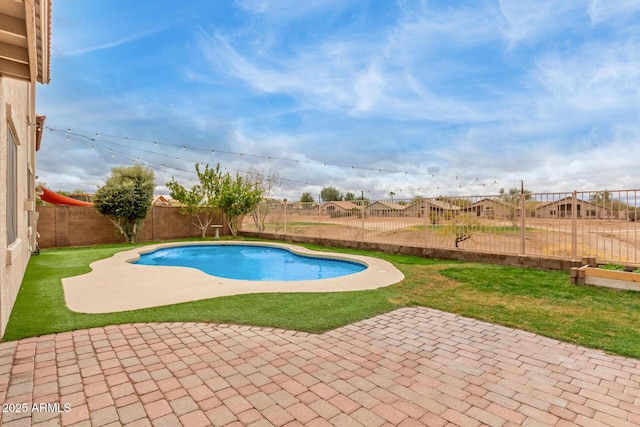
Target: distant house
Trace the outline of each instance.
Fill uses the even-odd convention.
[[[37,217],[35,207],[35,153],[40,147],[45,118],[36,114],[36,84],[48,84],[50,67],[50,0],[1,0],[0,5],[0,197],[0,302],[0,337],[3,335],[30,257],[36,246]]]
[[[318,206],[319,206],[317,202],[303,202],[298,201],[294,202],[286,202],[285,205],[286,211],[289,213],[315,214],[319,213],[318,212]]]
[[[406,205],[403,211],[406,216],[415,216],[422,217],[425,215],[431,215],[442,216],[446,214],[451,215],[455,215],[459,214],[462,208],[445,201],[434,199],[420,198],[407,205]]]
[[[161,195],[157,196],[155,196],[152,203],[152,206],[157,207],[166,207],[170,206],[168,199]]]
[[[293,212],[302,211],[302,210],[306,211],[314,209],[317,211],[317,203],[313,202],[302,202],[298,201],[296,202],[286,202],[285,204],[287,212]]]
[[[548,203],[540,206],[536,208],[535,216],[538,218],[572,218],[573,214],[573,197],[567,197],[557,201]],[[607,209],[601,206],[598,206],[580,199],[575,199],[576,211],[576,218],[607,218],[609,215]]]
[[[344,216],[359,215],[363,208],[350,201],[331,201],[323,203],[320,207],[321,213],[330,215],[332,217],[339,217]]]
[[[281,206],[287,204],[288,202],[286,201],[272,198],[262,199],[261,203],[266,204],[277,206]]]
[[[472,215],[473,216],[481,217],[489,219],[500,218],[510,218],[515,209],[517,214],[520,209],[509,205],[499,200],[487,198],[484,198],[464,208],[463,211]]]
[[[365,207],[365,216],[388,217],[396,217],[404,215],[405,206],[394,202],[386,201],[377,201],[372,203]]]

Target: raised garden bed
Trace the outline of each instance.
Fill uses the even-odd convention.
[[[581,267],[575,267],[571,269],[571,283],[578,285],[591,285],[608,287],[618,289],[640,291],[640,273],[631,271],[622,271],[618,270],[594,267],[589,265]]]

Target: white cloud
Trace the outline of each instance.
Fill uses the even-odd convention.
[[[499,0],[499,7],[506,24],[504,32],[510,47],[514,47],[521,43],[535,43],[541,38],[548,38],[566,28],[572,27],[577,19],[579,20],[583,13],[584,7],[584,0],[567,1],[561,0],[544,0],[532,1],[510,0]]]
[[[241,8],[250,13],[276,20],[280,22],[285,21],[299,19],[303,17],[311,16],[328,11],[336,11],[349,6],[349,2],[342,0],[307,0],[303,1],[295,0],[236,0],[236,4]]]
[[[79,47],[79,46],[70,45],[66,47],[58,45],[54,45],[56,50],[56,54],[62,57],[80,55],[97,51],[116,47],[137,41],[155,34],[164,30],[156,28],[152,30],[128,35],[114,40],[105,41],[99,42],[95,45]]]
[[[465,11],[455,24],[438,25],[416,32],[420,24],[429,22],[425,16],[417,23],[415,16],[409,21],[403,20],[387,32],[388,36],[366,39],[356,36],[338,41],[328,40],[318,44],[298,47],[287,54],[273,52],[267,59],[249,50],[234,46],[234,36],[217,33],[200,35],[200,47],[210,66],[247,85],[259,94],[285,94],[295,100],[301,108],[337,112],[367,117],[391,117],[401,120],[477,120],[486,114],[486,110],[457,96],[439,96],[430,86],[436,86],[454,70],[447,69],[440,56],[449,48],[438,45],[433,34],[443,41],[446,33],[458,43],[470,45],[480,42],[479,33],[484,33],[483,38],[497,38],[496,33],[487,35],[487,28],[476,31],[474,35],[464,40],[457,35],[469,26],[473,17],[472,11]],[[468,71],[460,69],[461,78]],[[205,71],[197,75],[206,75]]]
[[[614,123],[620,121],[637,120],[638,107],[640,102],[640,48],[637,43],[630,42],[616,45],[598,43],[588,43],[572,52],[554,53],[544,55],[537,61],[533,76],[540,87],[540,106],[547,111],[540,111],[543,115],[556,116],[563,111],[563,119],[569,119],[573,116],[582,116],[583,113],[604,114]]]
[[[466,4],[458,7],[446,5],[439,9],[432,7],[426,2],[404,4],[400,17],[388,30],[388,45],[384,48],[390,56],[395,56],[409,63],[419,60],[424,56],[429,56],[432,50],[445,54],[448,50],[466,46],[476,46],[501,39],[500,24],[502,18],[491,1],[478,4]]]
[[[640,12],[640,3],[635,0],[618,0],[614,1],[600,0],[591,0],[588,7],[588,11],[592,24],[597,25],[604,22],[612,20],[623,20],[632,19],[634,15]]]
[[[243,82],[259,94],[286,94],[295,98],[304,106],[323,109],[349,109],[354,107],[353,85],[355,80],[352,58],[356,52],[345,44],[326,44],[312,48],[312,52],[298,53],[286,58],[278,58],[276,54],[267,61],[245,55],[232,46],[227,37],[217,34],[202,37],[200,42],[204,55],[214,67],[230,76]]]

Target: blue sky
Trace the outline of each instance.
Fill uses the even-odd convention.
[[[194,162],[217,164],[234,173],[254,168],[278,172],[283,180],[277,196],[297,201],[304,191],[317,195],[324,185],[372,198],[449,195],[489,195],[523,184],[533,192],[639,188],[640,145],[640,3],[634,0],[602,1],[495,1],[253,0],[219,1],[114,0],[97,2],[53,0],[51,84],[38,87],[38,112],[47,116],[43,145],[37,156],[38,179],[56,190],[94,190],[103,184],[112,167],[140,162],[155,168],[158,194],[169,194],[164,186],[172,177],[188,186],[195,183]]]

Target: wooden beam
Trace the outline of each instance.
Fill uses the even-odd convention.
[[[15,36],[26,39],[27,35],[25,20],[20,19],[15,17],[0,13],[0,32],[6,33]]]
[[[24,0],[25,16],[27,38],[29,60],[30,80],[35,84],[37,77],[37,46],[35,22],[35,8],[33,0]]]
[[[28,51],[26,48],[21,47],[5,43],[0,42],[0,58],[20,63],[27,64],[29,60]]]
[[[29,65],[0,58],[0,75],[4,75],[10,77],[31,81],[31,74]]]

